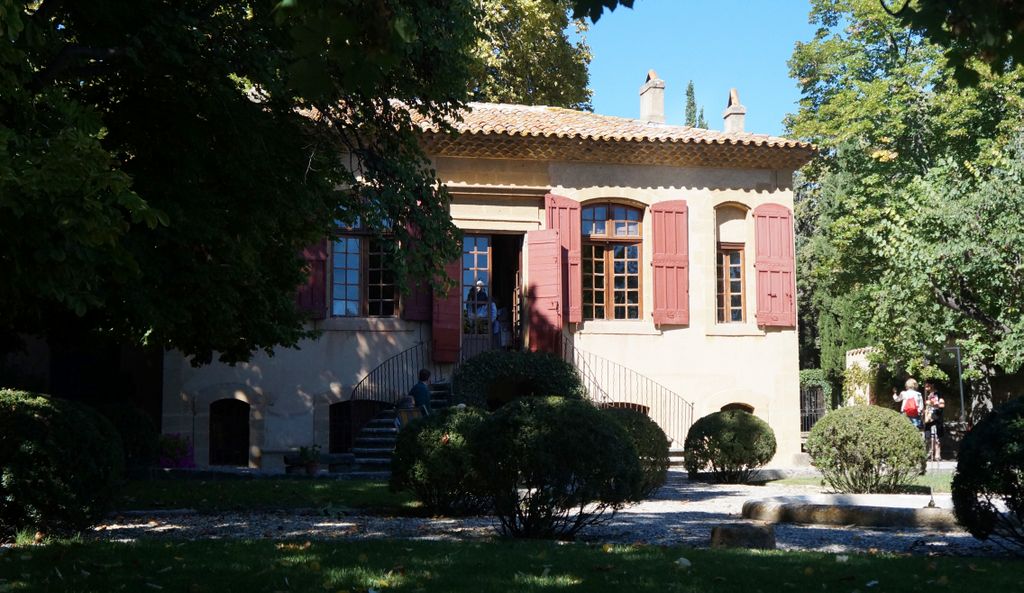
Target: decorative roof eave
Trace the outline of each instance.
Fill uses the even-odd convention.
[[[795,169],[810,161],[817,152],[813,145],[796,141],[755,136],[751,138],[690,138],[680,139],[616,138],[553,134],[543,135],[465,131],[456,136],[426,129],[422,137],[426,152],[433,156],[464,157],[652,165],[730,168]]]

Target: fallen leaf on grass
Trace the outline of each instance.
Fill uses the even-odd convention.
[[[681,557],[675,561],[676,566],[680,569],[685,570],[689,570],[693,563],[684,557]]]
[[[847,555],[837,555],[835,558],[838,563],[847,563],[849,560],[849,556]]]
[[[814,574],[814,570],[813,567],[807,566],[809,567],[805,567],[803,572],[806,576],[810,576]]]

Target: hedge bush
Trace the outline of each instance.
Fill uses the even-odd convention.
[[[138,407],[126,402],[107,403],[98,409],[111,422],[120,436],[120,441],[124,452],[126,468],[137,469],[153,467],[157,464],[160,451],[159,432],[156,424],[148,414]]]
[[[578,399],[586,398],[586,390],[578,374],[572,365],[551,353],[538,352],[493,350],[482,353],[464,362],[455,373],[452,380],[453,398],[456,403],[493,410],[517,398],[527,396],[559,396]]]
[[[8,536],[20,529],[35,529],[47,532],[61,532],[84,529],[110,509],[124,470],[124,459],[119,436],[111,423],[94,410],[78,403],[21,391],[0,390],[0,526],[3,535]]]
[[[668,438],[660,426],[645,414],[636,410],[624,408],[608,408],[604,411],[622,424],[637,450],[643,476],[640,488],[642,498],[648,498],[666,483],[668,474],[670,442]]]
[[[776,452],[776,441],[773,430],[768,424],[753,414],[740,410],[729,410],[712,413],[697,420],[691,427],[684,442],[684,464],[691,478],[695,478],[699,472],[709,471],[713,481],[724,483],[742,483],[748,481],[755,470],[769,462]]]
[[[475,466],[492,501],[503,533],[514,537],[571,539],[582,529],[599,521],[631,501],[640,500],[643,477],[636,449],[621,423],[586,402],[563,398],[523,398],[504,406],[488,417],[477,434]]]
[[[980,421],[964,438],[960,444],[957,467],[952,482],[952,496],[955,514],[959,522],[975,537],[982,540],[990,539],[999,545],[1020,555],[1024,555],[1024,398],[1016,398],[997,407]],[[1000,510],[1000,504],[1005,505],[1005,513]]]
[[[873,405],[856,405],[830,411],[812,428],[805,446],[813,463],[822,473],[825,483],[836,491],[852,493],[889,493],[904,490],[924,464],[925,452],[921,433],[905,418],[893,410]]]
[[[473,466],[474,435],[485,418],[485,413],[475,408],[450,408],[412,422],[400,431],[391,464],[390,488],[394,491],[409,490],[432,512],[442,514],[467,514],[484,511],[491,506]]]

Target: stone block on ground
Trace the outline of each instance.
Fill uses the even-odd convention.
[[[776,549],[776,540],[773,526],[768,524],[740,524],[728,524],[716,526],[712,529],[711,538],[711,547],[719,548]]]

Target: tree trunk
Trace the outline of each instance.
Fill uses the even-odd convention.
[[[982,378],[970,380],[970,400],[968,403],[968,410],[967,417],[969,425],[973,426],[991,411],[993,407],[993,392],[991,379],[994,373],[992,367],[986,363],[982,363],[979,369],[982,374]]]

